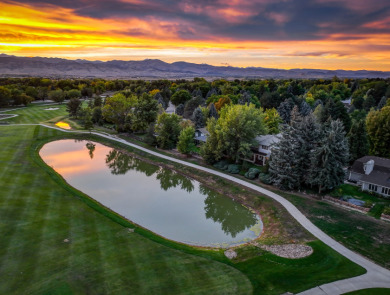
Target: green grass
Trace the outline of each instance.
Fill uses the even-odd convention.
[[[359,199],[365,201],[370,201],[374,203],[381,203],[390,205],[390,199],[388,198],[382,198],[360,190],[360,188],[352,185],[346,184],[342,184],[336,189],[331,192],[331,195],[335,197],[350,196],[354,198]]]
[[[28,107],[10,111],[2,114],[16,114],[19,116],[12,118],[4,120],[12,124],[35,124],[44,122],[56,117],[59,118],[63,118],[68,115],[65,104],[60,105],[58,104],[53,104],[51,105],[42,106],[38,105],[29,105]],[[48,108],[60,108],[57,110],[44,110]]]
[[[383,295],[390,295],[390,289],[380,288],[373,288],[371,289],[366,289],[350,292],[343,294],[346,295]]]
[[[2,152],[0,158],[0,236],[0,294],[50,294],[54,293],[95,294],[178,294],[182,293],[205,294],[225,294],[250,293],[252,288],[249,280],[239,271],[225,264],[179,251],[155,242],[137,233],[129,233],[125,227],[107,218],[77,198],[77,196],[57,184],[50,175],[40,168],[30,157],[30,147],[34,137],[49,137],[59,132],[41,127],[17,127],[5,126],[1,131]],[[70,243],[63,243],[64,239],[69,239]]]
[[[223,251],[204,250],[174,243],[161,238],[146,230],[139,228],[132,234],[126,228],[135,226],[101,206],[80,192],[67,185],[60,176],[42,162],[37,155],[38,149],[45,141],[72,136],[83,139],[87,136],[65,135],[58,131],[38,126],[2,126],[0,130],[1,151],[0,158],[0,241],[0,294],[147,294],[242,294],[251,293],[253,287],[255,294],[279,294],[287,291],[298,292],[320,284],[365,273],[363,269],[344,258],[320,242],[310,243],[315,251],[313,255],[304,259],[292,260],[280,258],[256,248],[258,253],[243,254],[238,257],[249,257],[244,261],[231,262],[223,256]],[[250,247],[239,251],[250,251]],[[63,239],[70,239],[66,244]]]
[[[390,269],[390,224],[386,222],[378,220],[358,212],[353,211],[349,211],[324,201],[320,201],[309,197],[300,197],[289,193],[277,192],[289,200],[313,222],[317,226],[326,233],[352,250],[357,252],[381,265]]]

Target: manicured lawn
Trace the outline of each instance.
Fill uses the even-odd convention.
[[[286,193],[282,193],[278,192],[289,200],[300,210],[317,226],[326,233],[352,250],[357,252],[371,259],[381,265],[390,268],[390,223],[378,220],[358,212],[347,210],[326,202],[313,199],[309,197],[302,197]]]
[[[58,104],[53,104],[44,106],[38,105],[29,105],[28,107],[10,111],[2,114],[16,114],[19,116],[5,120],[10,123],[15,124],[32,124],[41,123],[56,117],[61,118],[67,116],[66,108],[65,104],[60,105]],[[45,110],[49,108],[60,108],[57,110]]]
[[[2,150],[0,157],[0,261],[0,294],[173,294],[251,294],[253,289],[255,294],[278,294],[289,291],[298,292],[328,282],[365,273],[362,268],[354,264],[320,242],[316,241],[309,243],[316,250],[310,257],[296,260],[282,259],[253,246],[240,249],[237,261],[231,262],[223,256],[223,251],[211,251],[196,249],[164,240],[143,229],[137,228],[133,234],[127,230],[133,225],[96,204],[81,193],[69,187],[48,166],[44,167],[37,158],[37,146],[47,140],[69,136],[58,131],[38,126],[0,126],[0,138]]]
[[[390,295],[390,289],[378,288],[373,288],[371,289],[365,289],[357,291],[346,293],[345,294],[345,295],[349,294],[347,295]]]

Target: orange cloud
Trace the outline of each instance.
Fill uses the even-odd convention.
[[[309,68],[390,70],[390,35],[380,31],[373,33],[369,32],[337,33],[328,33],[336,24],[329,22],[318,23],[316,37],[311,40],[258,40],[246,39],[238,33],[229,35],[223,34],[213,34],[212,29],[206,30],[200,23],[203,17],[210,18],[223,29],[228,26],[227,31],[235,26],[251,26],[250,19],[262,12],[265,23],[274,23],[280,30],[274,33],[275,36],[289,36],[288,30],[283,29],[293,16],[285,12],[265,11],[265,7],[271,0],[247,1],[218,1],[219,7],[203,5],[189,0],[181,3],[177,9],[186,15],[190,13],[192,18],[171,18],[148,15],[143,17],[131,16],[97,18],[81,15],[74,9],[51,5],[30,5],[13,2],[0,3],[0,52],[17,55],[96,59],[104,60],[115,59],[134,59],[159,58],[169,62],[181,60],[218,65],[228,63],[233,66],[256,66],[286,68]],[[383,18],[376,21],[366,23],[362,28],[383,30],[389,27],[390,18]],[[132,5],[141,4],[159,8],[161,4],[151,1],[147,2],[138,0],[121,0]],[[317,0],[318,3],[326,0]]]

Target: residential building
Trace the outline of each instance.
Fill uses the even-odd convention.
[[[349,175],[349,181],[354,182],[360,185],[362,190],[367,191],[374,192],[387,197],[390,197],[390,159],[383,158],[374,156],[365,156],[355,161],[350,170]]]
[[[268,134],[270,135],[265,135],[257,136],[256,139],[257,144],[252,149],[253,154],[252,159],[246,159],[246,161],[253,163],[257,165],[264,166],[270,157],[271,153],[271,149],[273,145],[280,141],[278,135],[274,135]]]

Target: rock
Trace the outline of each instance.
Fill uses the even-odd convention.
[[[312,254],[313,250],[310,246],[301,244],[286,244],[284,245],[270,245],[272,246],[265,245],[261,246],[262,249],[270,252],[278,256],[286,258],[295,259],[306,257]]]
[[[133,233],[135,229],[133,228],[128,228],[128,232]]]
[[[237,254],[234,250],[230,249],[228,251],[227,249],[224,253],[225,256],[230,259],[233,259],[237,257]]]
[[[63,240],[64,243],[69,243],[70,241],[70,240],[66,238],[66,239]]]

